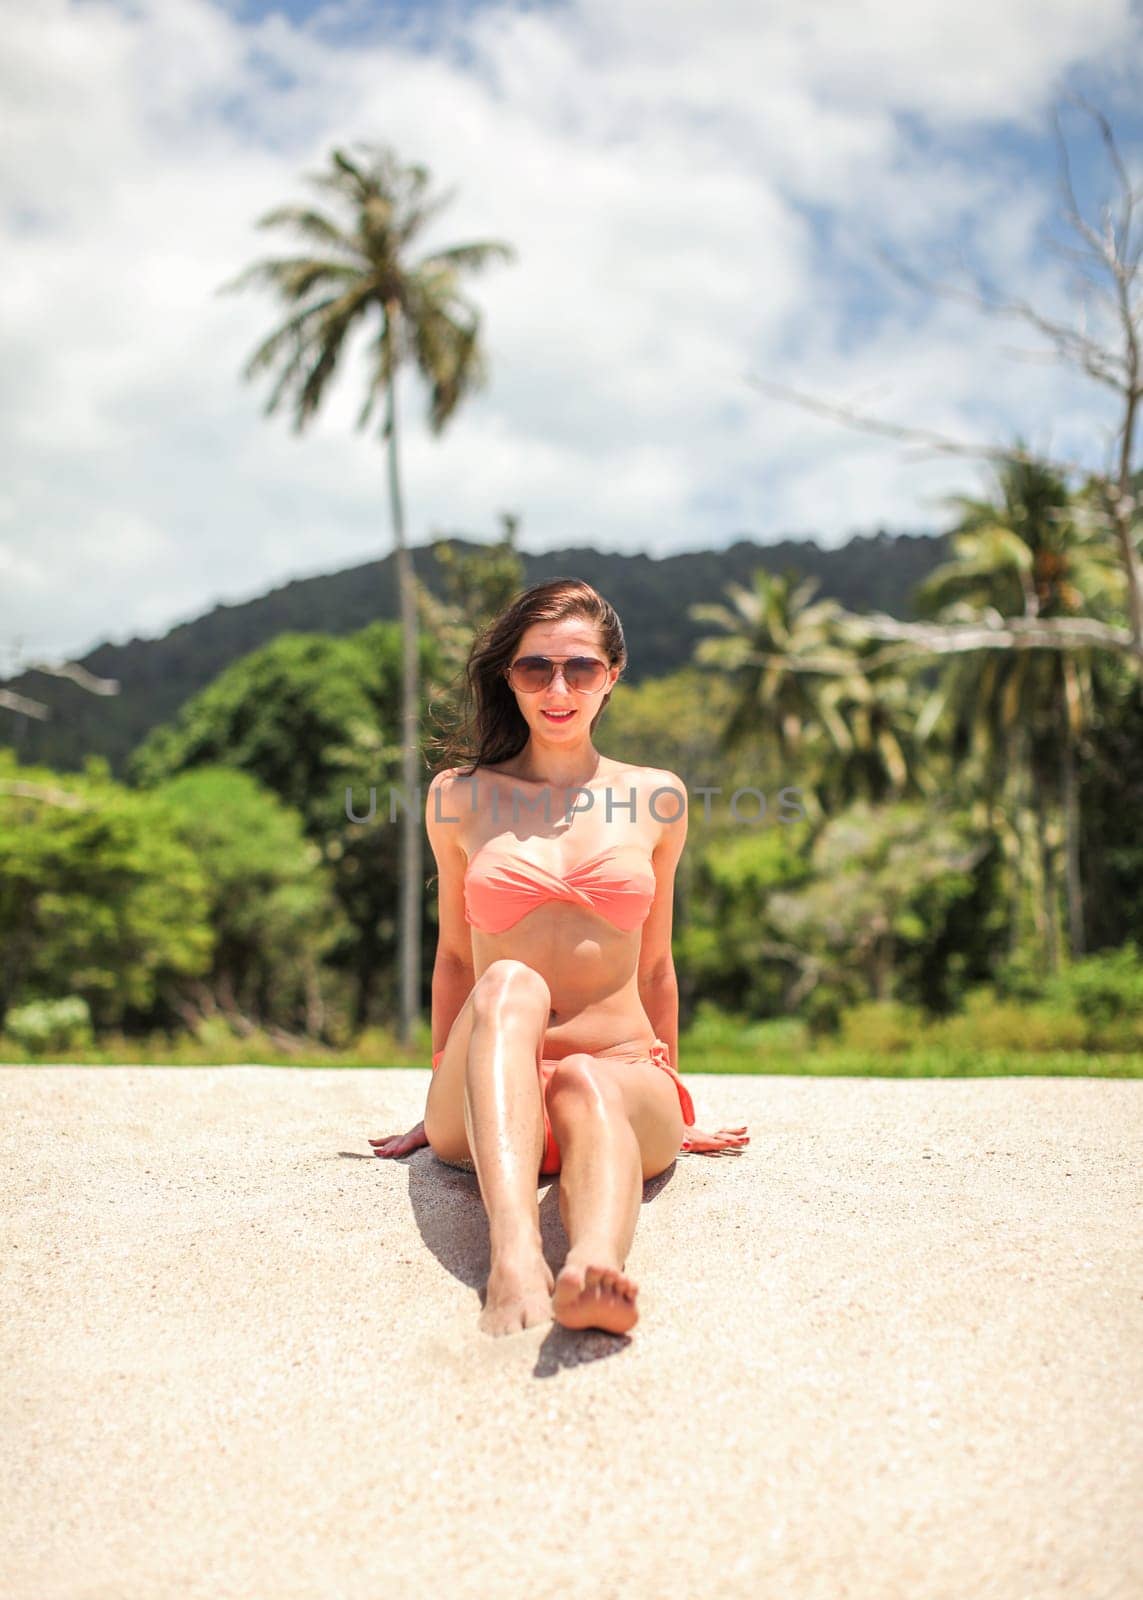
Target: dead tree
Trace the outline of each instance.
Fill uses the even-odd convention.
[[[927,278],[879,249],[880,259],[900,278],[935,295],[964,301],[992,316],[1021,322],[1049,340],[1051,350],[1019,353],[1034,359],[1067,362],[1119,396],[1122,408],[1102,471],[1074,461],[1004,446],[961,439],[880,417],[753,376],[748,380],[760,390],[857,429],[910,443],[915,457],[937,452],[996,462],[1011,461],[1040,464],[1056,470],[1067,482],[1076,476],[1096,494],[1115,543],[1126,581],[1128,628],[1121,628],[1084,618],[1052,620],[1004,618],[993,612],[970,624],[907,623],[885,615],[841,613],[842,632],[852,640],[874,638],[904,642],[915,653],[945,653],[986,649],[1104,649],[1130,658],[1137,671],[1143,671],[1143,576],[1135,544],[1138,504],[1133,490],[1136,425],[1143,394],[1143,235],[1139,214],[1143,206],[1143,185],[1133,184],[1107,118],[1080,94],[1063,95],[1095,122],[1112,170],[1117,202],[1102,205],[1097,223],[1085,218],[1075,195],[1070,160],[1057,107],[1052,116],[1059,156],[1063,219],[1078,243],[1047,242],[1049,247],[1077,270],[1082,288],[1080,325],[1071,328],[1020,298],[999,294],[978,280],[971,289]],[[1111,315],[1115,343],[1088,331],[1090,295]]]

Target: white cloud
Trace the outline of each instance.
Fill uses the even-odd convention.
[[[1068,313],[1067,275],[1033,243],[1053,199],[994,138],[999,122],[1036,136],[1062,76],[1086,66],[1117,91],[1136,34],[1126,0],[1048,0],[999,8],[973,0],[818,0],[801,7],[690,0],[586,0],[544,11],[502,5],[442,14],[432,50],[374,36],[339,45],[333,6],[301,28],[280,15],[244,25],[207,0],[140,0],[128,11],[105,0],[41,0],[8,13],[0,92],[5,106],[2,451],[0,644],[21,635],[32,653],[77,653],[99,639],[160,630],[223,599],[244,599],[290,577],[370,560],[390,549],[384,457],[376,436],[352,431],[364,387],[364,349],[352,347],[324,414],[298,439],[285,412],[262,419],[271,380],[243,386],[239,371],[282,313],[267,295],[220,297],[214,291],[254,258],[296,250],[288,234],[253,226],[273,206],[316,196],[300,179],[323,168],[335,143],[388,142],[459,193],[424,246],[474,237],[506,237],[520,257],[471,284],[483,311],[492,382],[433,440],[416,383],[401,386],[408,534],[418,544],[439,530],[493,533],[501,509],[521,512],[526,549],[587,540],[607,549],[680,548],[808,530],[835,544],[855,527],[933,525],[935,494],[979,486],[972,467],[942,458],[912,464],[893,446],[823,422],[751,390],[750,371],[838,399],[862,394],[896,417],[975,436],[1023,430],[1081,450],[1100,401],[1061,370],[1006,362],[997,347],[1022,340],[965,310],[895,290],[871,255],[880,240],[915,259],[965,238],[998,282]]]

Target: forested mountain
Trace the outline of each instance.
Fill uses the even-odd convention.
[[[88,754],[104,755],[118,777],[130,752],[154,726],[170,719],[180,706],[237,659],[286,631],[346,635],[378,619],[397,620],[398,608],[395,561],[391,556],[333,574],[292,581],[253,601],[219,606],[158,638],[99,645],[79,663],[97,676],[119,680],[122,692],[112,697],[93,696],[66,680],[29,672],[7,680],[5,686],[51,707],[52,716],[45,722],[0,711],[0,744],[14,747],[22,761],[77,771]],[[812,541],[784,540],[767,546],[744,538],[727,548],[655,557],[601,552],[583,545],[521,556],[528,583],[568,574],[593,583],[616,607],[624,623],[631,658],[626,679],[633,683],[671,671],[689,658],[696,640],[711,631],[688,618],[690,604],[722,601],[727,582],[749,583],[754,568],[820,578],[817,599],[835,598],[851,611],[883,611],[903,619],[915,616],[910,600],[915,586],[951,554],[945,537],[877,532],[830,550]],[[443,577],[431,545],[412,550],[417,575],[435,595],[444,595]],[[451,542],[460,549],[475,548],[474,542],[455,537]]]

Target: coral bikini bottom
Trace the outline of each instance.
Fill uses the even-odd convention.
[[[685,1127],[693,1127],[695,1120],[694,1106],[690,1094],[679,1075],[670,1062],[668,1045],[657,1037],[650,1045],[648,1053],[628,1057],[603,1056],[598,1059],[609,1061],[629,1061],[633,1064],[646,1061],[666,1072],[673,1080],[676,1086]],[[561,1165],[559,1148],[555,1140],[546,1104],[548,1084],[560,1060],[544,1058],[541,1063],[541,1078],[545,1141],[540,1173],[546,1175],[558,1173]],[[433,1054],[431,1068],[435,1071],[444,1052],[443,1048]]]

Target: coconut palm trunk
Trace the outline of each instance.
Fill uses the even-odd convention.
[[[1033,775],[1034,808],[1038,881],[1039,921],[1045,972],[1052,976],[1057,973],[1059,965],[1057,897],[1056,890],[1055,853],[1048,804],[1039,774]]]
[[[367,165],[335,148],[330,170],[309,180],[336,198],[347,213],[344,222],[307,206],[281,206],[260,219],[259,226],[288,225],[324,247],[326,255],[256,261],[219,293],[264,281],[274,287],[290,310],[289,318],[263,341],[243,370],[248,379],[273,366],[281,368],[266,410],[271,415],[287,396],[293,401],[296,432],[316,416],[349,334],[380,311],[382,323],[357,428],[368,425],[377,403],[384,403],[391,513],[398,578],[403,649],[401,730],[403,803],[398,931],[401,1043],[410,1047],[419,1013],[422,899],[422,841],[418,608],[416,578],[406,545],[399,473],[399,435],[395,385],[398,368],[410,361],[429,385],[429,427],[439,435],[464,398],[486,380],[478,310],[459,292],[462,278],[495,262],[515,259],[511,247],[498,241],[474,241],[411,259],[411,244],[449,198],[430,196],[428,168],[404,165],[389,148],[366,145]],[[366,1024],[380,937],[376,925],[359,930],[357,1026]]]
[[[1026,742],[1022,729],[1017,729],[1015,739],[1015,758],[1005,772],[1004,795],[1008,819],[1006,833],[1006,855],[1008,860],[1010,900],[1008,953],[1010,959],[1015,959],[1019,951],[1024,931],[1026,868],[1027,858],[1024,791],[1025,785]]]
[[[398,574],[403,651],[402,694],[402,786],[405,802],[402,811],[401,864],[398,926],[399,930],[400,1044],[411,1047],[415,1022],[419,1012],[422,866],[419,739],[418,620],[415,573],[405,537],[398,450],[398,426],[394,345],[400,338],[400,307],[392,302],[386,308],[386,429],[391,518]]]
[[[1080,843],[1080,815],[1074,741],[1069,731],[1065,736],[1063,747],[1061,784],[1063,797],[1065,848],[1066,896],[1067,901],[1069,954],[1072,961],[1085,955],[1086,941],[1083,902],[1083,887],[1079,849]]]

